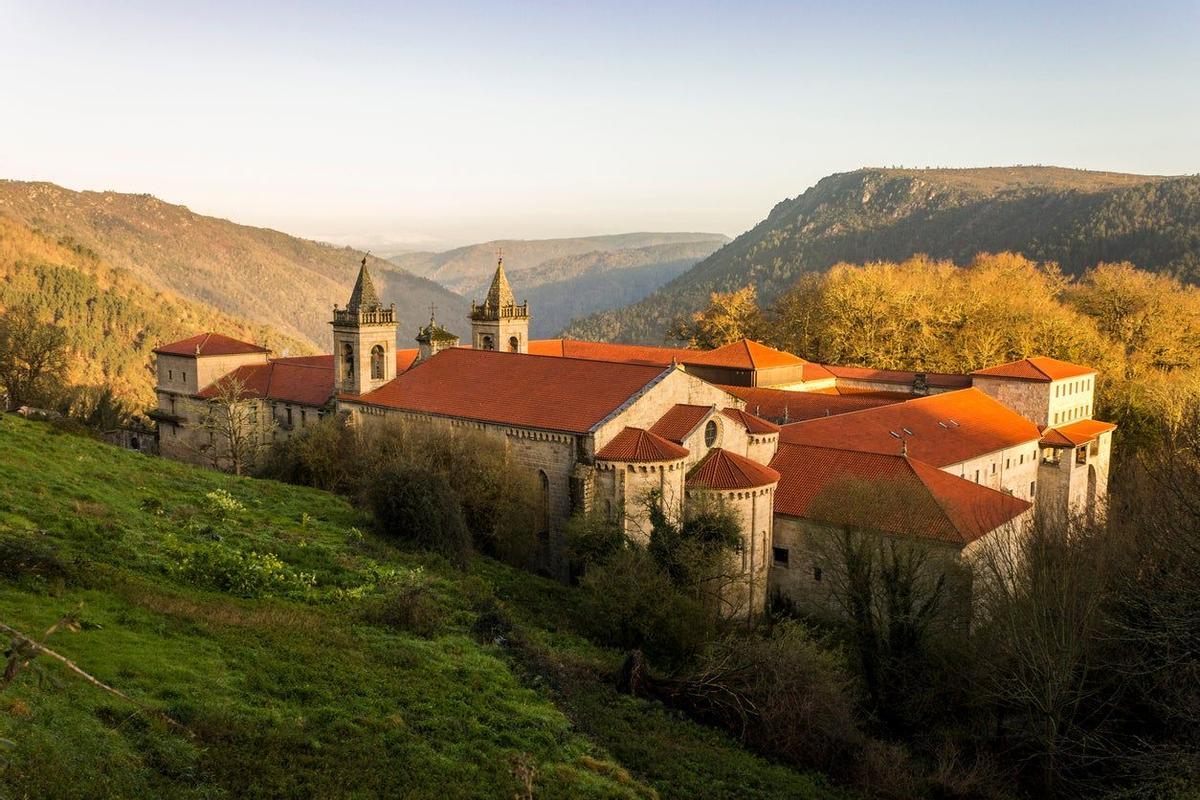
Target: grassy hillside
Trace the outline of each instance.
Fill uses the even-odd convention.
[[[414,252],[392,256],[392,262],[413,273],[432,279],[456,292],[468,295],[489,280],[495,269],[497,250],[503,250],[507,271],[514,280],[515,288],[532,289],[534,277],[527,281],[523,272],[537,269],[555,260],[565,260],[557,266],[559,270],[571,270],[570,257],[648,248],[664,245],[678,245],[702,242],[714,244],[709,252],[729,240],[721,234],[699,233],[628,233],[614,235],[540,240],[497,240],[463,247],[443,252]],[[586,261],[574,263],[575,272],[586,267]],[[674,256],[662,260],[675,260]]]
[[[134,277],[128,270],[117,268],[90,248],[67,239],[56,240],[0,215],[0,313],[15,307],[32,307],[43,321],[53,321],[67,332],[70,354],[66,385],[110,387],[118,398],[141,408],[155,404],[150,360],[152,347],[205,330],[218,329],[238,338],[265,344],[278,352],[301,354],[313,351],[308,341],[283,336],[265,326],[253,324],[197,302],[189,301],[168,290],[154,290]]]
[[[623,341],[660,341],[672,317],[704,307],[712,290],[726,291],[755,283],[762,302],[774,300],[805,272],[824,270],[838,262],[901,261],[918,252],[963,263],[979,252],[1017,251],[1033,259],[1058,261],[1067,272],[1077,274],[1101,261],[1128,261],[1147,269],[1175,273],[1193,282],[1200,280],[1200,177],[1165,178],[1040,167],[1018,167],[954,170],[904,170],[866,169],[827,177],[801,195],[779,203],[761,223],[637,304],[576,321],[569,333],[586,338],[604,336]]]
[[[16,798],[306,798],[311,797],[520,798],[523,776],[532,776],[533,798],[809,798],[834,796],[819,780],[752,756],[724,736],[609,688],[620,654],[594,648],[571,631],[573,590],[478,558],[466,574],[431,556],[398,549],[368,533],[368,520],[337,496],[277,483],[236,478],[120,450],[5,415],[0,426],[0,622],[37,636],[64,613],[83,602],[82,631],[57,633],[46,643],[99,678],[189,727],[192,739],[71,676],[44,656],[38,659],[49,681],[27,670],[0,691],[0,737],[15,744],[0,754],[0,795]]]
[[[0,216],[15,220],[55,239],[70,239],[157,291],[168,291],[270,328],[328,350],[330,306],[347,302],[363,253],[347,248],[340,248],[198,214],[149,196],[106,192],[75,192],[47,183],[0,181]],[[396,302],[401,331],[414,331],[428,319],[429,304],[437,304],[448,318],[467,314],[468,303],[434,283],[409,274],[378,258],[367,262],[380,273],[377,285],[384,302]]]

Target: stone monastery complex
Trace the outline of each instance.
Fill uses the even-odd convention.
[[[254,406],[248,420],[267,437],[287,437],[331,413],[346,413],[355,421],[388,415],[455,430],[476,431],[505,440],[514,464],[537,475],[547,570],[566,576],[562,531],[571,514],[594,510],[621,521],[630,538],[649,536],[645,497],[657,489],[667,512],[678,518],[696,498],[717,496],[734,508],[742,520],[741,567],[745,588],[736,613],[754,613],[773,591],[798,600],[827,592],[812,538],[849,524],[887,536],[915,537],[964,556],[997,531],[1018,531],[1038,517],[1102,514],[1114,425],[1092,419],[1095,369],[1035,356],[962,376],[820,365],[746,339],[711,351],[552,339],[528,340],[529,306],[516,303],[501,259],[485,301],[471,305],[469,347],[433,320],[418,331],[416,349],[396,349],[395,310],[380,303],[364,261],[348,304],[332,311],[332,355],[273,359],[267,349],[211,332],[157,347],[158,447],[164,456],[199,461],[214,442],[194,423],[225,382],[236,379]]]

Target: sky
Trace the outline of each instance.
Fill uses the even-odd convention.
[[[836,2],[571,2],[271,3],[0,0],[0,178],[50,181],[70,188],[148,193],[200,212],[336,243],[387,249],[438,249],[497,238],[535,238],[653,230],[741,233],[826,175],[867,166],[967,166],[1042,164],[1153,174],[1200,173],[1200,2]]]

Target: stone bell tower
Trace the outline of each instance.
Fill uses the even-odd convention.
[[[517,305],[511,288],[505,274],[502,255],[500,255],[491,286],[483,304],[472,303],[470,317],[472,332],[472,346],[476,349],[528,353],[528,330],[530,317],[527,302]]]
[[[395,305],[384,307],[379,300],[368,271],[364,256],[352,294],[346,308],[340,309],[334,305],[333,332],[335,390],[340,393],[364,394],[394,379],[396,371],[395,343],[396,339]]]

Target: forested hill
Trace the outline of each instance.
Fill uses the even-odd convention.
[[[312,346],[328,350],[330,306],[347,302],[363,253],[197,214],[182,206],[170,204],[150,196],[109,192],[75,192],[47,183],[0,181],[0,217],[7,217],[56,241],[69,241],[89,250],[112,267],[122,269],[152,290],[167,291],[308,342]],[[383,259],[368,259],[383,301],[396,303],[401,332],[414,332],[427,320],[431,302],[448,319],[467,315],[468,302],[433,282],[408,273]]]
[[[207,330],[221,330],[232,336],[268,346],[277,353],[304,354],[314,351],[307,341],[284,336],[266,326],[253,324],[198,302],[187,300],[168,290],[160,291],[142,282],[127,270],[116,268],[91,249],[67,239],[54,239],[17,221],[0,216],[0,313],[31,313],[43,322],[53,322],[65,331],[68,354],[66,371],[57,382],[60,386],[99,392],[107,388],[120,401],[139,409],[154,405],[151,351],[156,345]]]
[[[510,277],[516,278],[515,283],[531,288],[533,284],[517,274],[559,262],[559,269],[574,256],[622,251],[643,250],[668,245],[709,244],[706,255],[729,241],[727,236],[711,233],[640,232],[621,234],[538,240],[496,240],[462,247],[442,252],[419,252],[399,254],[390,258],[395,264],[415,274],[427,277],[457,292],[468,294],[490,278],[495,268],[497,251],[502,250]],[[559,280],[571,276],[564,275],[554,280]],[[639,267],[653,262],[643,261]],[[662,261],[676,260],[668,257]]]
[[[567,332],[574,337],[649,342],[661,340],[673,317],[705,307],[709,293],[755,284],[761,301],[772,301],[806,272],[823,270],[839,262],[860,263],[877,259],[901,261],[917,252],[965,263],[978,252],[1016,251],[1038,260],[1056,260],[1066,272],[1076,274],[1102,261],[1129,261],[1143,268],[1174,273],[1191,282],[1200,282],[1200,177],[1158,177],[1041,167],[1015,167],[950,170],[866,169],[829,176],[799,196],[779,203],[761,223],[643,300],[627,308],[599,313],[576,321]]]

